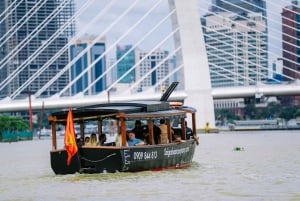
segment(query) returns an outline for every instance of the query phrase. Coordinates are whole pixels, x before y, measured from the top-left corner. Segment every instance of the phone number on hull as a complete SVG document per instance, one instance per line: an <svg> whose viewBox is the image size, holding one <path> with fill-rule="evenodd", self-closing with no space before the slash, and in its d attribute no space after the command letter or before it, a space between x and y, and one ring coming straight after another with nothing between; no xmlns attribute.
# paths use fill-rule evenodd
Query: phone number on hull
<svg viewBox="0 0 300 201"><path fill-rule="evenodd" d="M157 152L158 151L151 151L147 152L134 152L133 155L133 159L136 160L149 160L156 159L158 155Z"/></svg>

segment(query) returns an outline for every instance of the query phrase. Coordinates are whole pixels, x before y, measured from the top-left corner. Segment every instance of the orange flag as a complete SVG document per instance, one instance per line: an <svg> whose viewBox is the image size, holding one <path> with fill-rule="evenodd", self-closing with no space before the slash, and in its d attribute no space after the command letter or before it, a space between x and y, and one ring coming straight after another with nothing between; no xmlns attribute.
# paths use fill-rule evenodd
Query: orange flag
<svg viewBox="0 0 300 201"><path fill-rule="evenodd" d="M74 128L73 115L71 107L68 112L67 120L66 125L64 140L65 147L68 154L67 163L67 165L70 165L72 157L76 154L78 150L75 137L75 130Z"/></svg>

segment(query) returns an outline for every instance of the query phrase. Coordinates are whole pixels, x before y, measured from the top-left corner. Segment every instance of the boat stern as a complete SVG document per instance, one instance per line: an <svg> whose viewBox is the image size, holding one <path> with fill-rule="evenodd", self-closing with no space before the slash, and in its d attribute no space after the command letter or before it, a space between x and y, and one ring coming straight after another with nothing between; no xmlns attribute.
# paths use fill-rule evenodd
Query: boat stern
<svg viewBox="0 0 300 201"><path fill-rule="evenodd" d="M68 174L73 174L80 171L80 163L78 154L76 153L72 158L70 165L67 165L67 154L66 150L56 150L50 152L51 166L51 167L55 174L63 174L61 175Z"/></svg>

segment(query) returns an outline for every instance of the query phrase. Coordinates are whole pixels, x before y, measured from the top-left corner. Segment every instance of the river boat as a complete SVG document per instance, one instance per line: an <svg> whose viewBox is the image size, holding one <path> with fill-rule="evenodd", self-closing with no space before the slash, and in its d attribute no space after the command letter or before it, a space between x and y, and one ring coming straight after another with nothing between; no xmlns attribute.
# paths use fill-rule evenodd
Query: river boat
<svg viewBox="0 0 300 201"><path fill-rule="evenodd" d="M198 144L198 138L196 134L196 111L194 108L171 103L166 100L177 83L173 84L173 89L168 89L159 101L141 101L110 103L87 106L70 110L56 112L49 116L48 120L52 128L52 150L50 151L51 167L55 174L93 173L137 172L140 171L174 169L185 168L191 166L195 149ZM84 131L85 125L92 122L98 125L97 133L99 140L101 135L105 134L103 130L109 127L116 132L116 137L117 141L97 146L85 145L82 140L88 136ZM143 122L143 128L146 141L145 145L133 146L128 146L127 141L127 137L128 131L132 129L136 121ZM156 138L157 127L155 125L160 119L164 119L166 123L168 132L168 144L162 144ZM80 125L80 135L81 139L74 144L74 139L68 140L70 122ZM66 131L64 139L64 148L58 149L57 144L56 129L59 124L66 126ZM191 120L193 135L187 137L186 119L189 114ZM68 150L71 145L71 156ZM178 126L172 127L176 121ZM75 135L71 131L71 138Z"/></svg>

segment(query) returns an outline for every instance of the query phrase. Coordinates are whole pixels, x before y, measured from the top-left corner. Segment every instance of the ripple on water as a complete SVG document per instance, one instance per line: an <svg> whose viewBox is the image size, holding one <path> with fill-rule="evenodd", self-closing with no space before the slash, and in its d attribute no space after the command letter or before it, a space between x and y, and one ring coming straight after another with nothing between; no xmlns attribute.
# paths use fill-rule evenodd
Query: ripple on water
<svg viewBox="0 0 300 201"><path fill-rule="evenodd" d="M127 200L129 197L131 201L140 200L219 200L283 200L300 200L300 161L299 157L300 151L300 137L299 132L287 131L273 133L271 132L227 133L200 135L200 144L196 149L192 165L189 169L151 172L151 171L134 173L92 174L55 175L50 168L50 154L51 144L50 139L37 140L14 143L0 143L0 157L1 161L0 172L0 200L27 200L40 201L55 200L74 201L85 200L89 201L100 200ZM243 147L244 151L234 151L233 147Z"/></svg>

